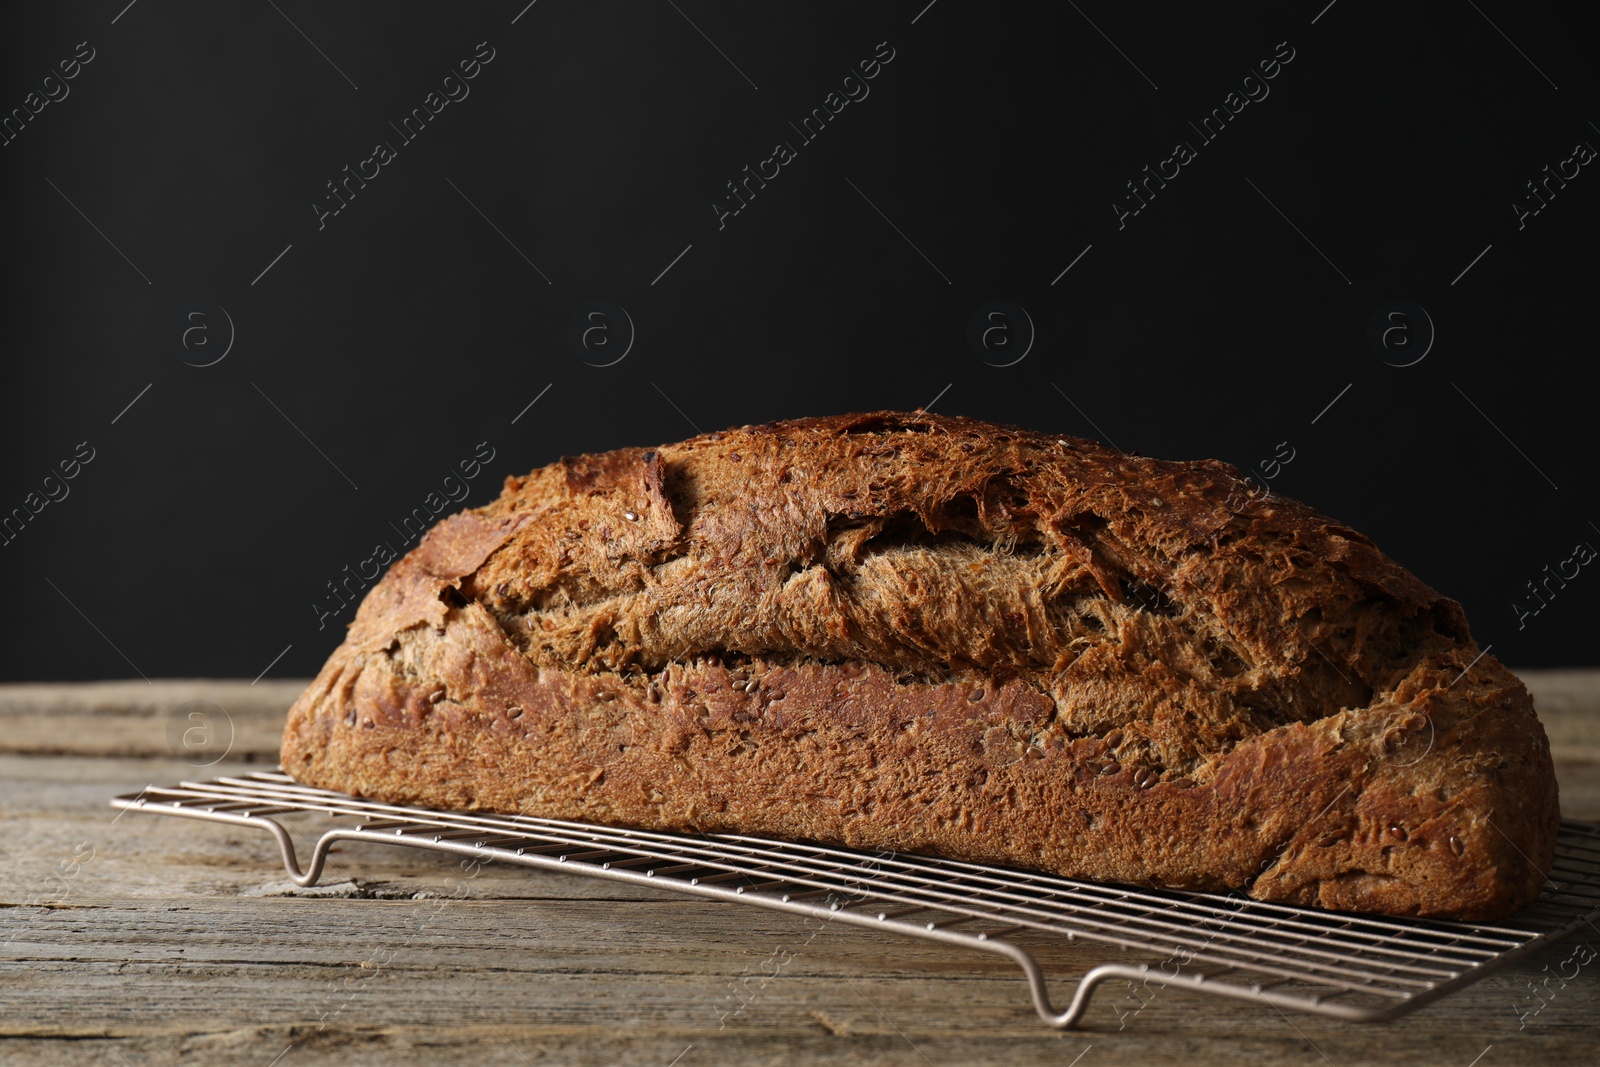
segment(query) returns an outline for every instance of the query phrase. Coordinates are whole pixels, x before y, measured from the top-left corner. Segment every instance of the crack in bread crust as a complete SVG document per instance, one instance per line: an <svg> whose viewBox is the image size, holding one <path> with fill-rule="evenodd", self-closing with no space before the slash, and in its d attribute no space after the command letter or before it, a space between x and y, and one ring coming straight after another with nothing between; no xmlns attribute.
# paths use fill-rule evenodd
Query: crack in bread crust
<svg viewBox="0 0 1600 1067"><path fill-rule="evenodd" d="M1500 914L1532 897L1553 849L1557 806L1547 744L1520 683L1473 643L1460 610L1348 529L1281 497L1229 510L1241 478L1231 466L1131 458L1093 443L950 417L884 413L784 422L701 436L678 444L566 459L508 483L499 500L445 521L368 594L346 640L292 712L283 763L300 780L394 799L676 828L743 830L1034 866L1076 876L1197 888L1250 887L1259 896L1357 909L1471 917ZM1433 746L1404 768L1391 750L1417 738L1422 722Z"/></svg>

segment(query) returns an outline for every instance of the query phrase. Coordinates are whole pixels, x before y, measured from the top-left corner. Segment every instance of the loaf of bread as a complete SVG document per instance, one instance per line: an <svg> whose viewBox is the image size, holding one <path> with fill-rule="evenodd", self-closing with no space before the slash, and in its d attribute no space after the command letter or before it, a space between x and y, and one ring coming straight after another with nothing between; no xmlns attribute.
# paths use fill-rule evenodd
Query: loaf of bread
<svg viewBox="0 0 1600 1067"><path fill-rule="evenodd" d="M736 832L1032 868L1082 879L1201 890L1243 889L1257 899L1357 911L1481 920L1504 916L1537 897L1552 859L1560 815L1549 745L1523 684L1471 638L1461 609L1382 554L1366 538L1294 501L1259 493L1223 462L1166 462L1124 454L1093 442L919 412L803 419L708 434L677 444L568 458L507 483L498 501L444 519L366 595L343 643L292 709L281 750L284 769L303 783L390 801L683 831Z"/></svg>

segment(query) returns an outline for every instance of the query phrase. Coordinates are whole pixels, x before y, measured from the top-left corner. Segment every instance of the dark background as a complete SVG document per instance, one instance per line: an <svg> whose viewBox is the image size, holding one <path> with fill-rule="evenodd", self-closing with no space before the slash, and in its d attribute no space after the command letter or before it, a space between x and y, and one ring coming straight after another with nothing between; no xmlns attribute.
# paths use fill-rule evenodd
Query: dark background
<svg viewBox="0 0 1600 1067"><path fill-rule="evenodd" d="M1519 230L1511 201L1582 141L1600 145L1593 45L1580 9L1495 3L1384 5L1357 0L1264 6L882 4L574 3L427 4L115 1L7 9L0 105L9 114L86 40L95 58L0 151L6 210L1 515L68 488L0 544L7 593L0 680L311 675L338 641L350 608L320 626L315 603L380 540L408 548L394 527L484 441L496 454L459 507L487 503L503 478L572 455L782 417L916 406L1102 439L1149 456L1227 459L1364 532L1425 580L1465 603L1477 637L1513 666L1596 665L1591 609L1600 579L1584 570L1537 612L1525 585L1600 537L1592 455L1594 242L1600 181L1589 165ZM1037 337L1020 363L993 367L967 345L969 316L993 298L1025 307ZM1438 337L1421 363L1392 367L1366 340L1373 310L1397 298L1425 308ZM566 339L573 310L595 298L626 308L637 337L620 363L593 367ZM1295 55L1211 144L1189 129L1283 41ZM886 40L895 56L811 144L790 129ZM495 57L411 144L391 129L486 40ZM1120 229L1112 203L1181 139L1199 156ZM798 156L721 230L712 204L782 139ZM383 140L397 157L321 229L313 205ZM169 335L194 302L225 309L235 336L212 309L185 346ZM44 479L83 442L95 455L65 486Z"/></svg>

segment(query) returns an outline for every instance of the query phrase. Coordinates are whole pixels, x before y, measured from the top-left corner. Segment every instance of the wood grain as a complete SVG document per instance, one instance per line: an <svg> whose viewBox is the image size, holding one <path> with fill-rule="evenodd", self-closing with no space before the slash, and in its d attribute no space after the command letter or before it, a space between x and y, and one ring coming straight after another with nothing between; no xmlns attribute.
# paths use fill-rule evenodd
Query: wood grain
<svg viewBox="0 0 1600 1067"><path fill-rule="evenodd" d="M1139 1011L1131 991L1101 993L1086 1031L1058 1034L1037 1022L1018 971L997 958L730 905L528 869L488 866L469 878L449 856L353 843L336 850L323 888L299 891L286 881L269 837L252 831L108 809L107 797L147 785L260 768L275 755L275 728L298 683L196 682L0 688L0 815L6 843L0 873L0 1063L211 1064L372 1064L465 1062L491 1064L972 1064L1152 1064L1594 1064L1600 1061L1600 959L1564 985L1552 978L1543 1009L1520 1026L1514 1003L1531 1004L1529 984L1557 971L1581 940L1600 951L1600 930L1591 929L1389 1026L1359 1026L1163 991ZM1565 814L1600 821L1600 672L1527 672L1557 751ZM235 726L228 758L169 744L169 719L191 699L221 704ZM1095 946L1061 945L1040 953L1051 972L1068 977L1118 954Z"/></svg>

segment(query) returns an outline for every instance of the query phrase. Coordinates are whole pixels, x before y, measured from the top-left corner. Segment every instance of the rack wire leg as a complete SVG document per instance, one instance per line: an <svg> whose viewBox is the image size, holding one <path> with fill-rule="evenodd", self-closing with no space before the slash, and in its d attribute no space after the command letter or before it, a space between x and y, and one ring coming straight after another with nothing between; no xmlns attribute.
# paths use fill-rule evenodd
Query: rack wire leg
<svg viewBox="0 0 1600 1067"><path fill-rule="evenodd" d="M286 872L291 880L298 886L309 887L317 883L324 869L332 844L339 840L362 836L357 833L336 829L325 832L314 845L308 865L303 872L300 868L293 842L287 830L275 820L257 817L250 820L250 824L265 827L272 833L278 844Z"/></svg>

